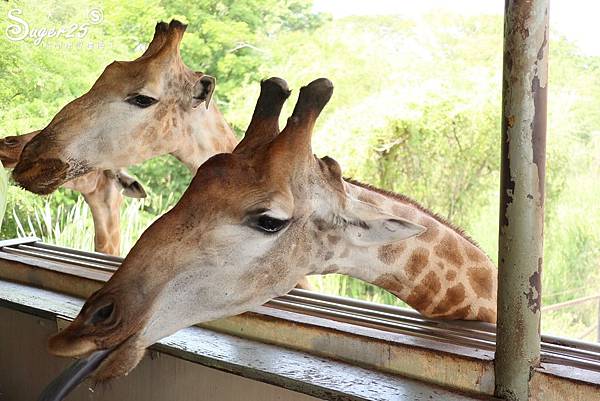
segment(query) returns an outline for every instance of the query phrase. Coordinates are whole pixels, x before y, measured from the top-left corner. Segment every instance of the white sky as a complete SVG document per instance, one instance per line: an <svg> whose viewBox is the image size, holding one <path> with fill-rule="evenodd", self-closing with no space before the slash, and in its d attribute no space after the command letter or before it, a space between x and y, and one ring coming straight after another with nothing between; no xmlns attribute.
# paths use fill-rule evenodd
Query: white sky
<svg viewBox="0 0 600 401"><path fill-rule="evenodd" d="M410 16L415 16L436 9L441 9L465 15L494 14L502 15L504 6L504 0L365 0L314 0L315 10L331 13L335 17L342 17L352 15L371 15L392 14ZM600 16L600 0L550 0L550 19L551 29L566 36L569 40L574 41L581 49L583 53L591 55L600 55L600 24L598 20Z"/></svg>

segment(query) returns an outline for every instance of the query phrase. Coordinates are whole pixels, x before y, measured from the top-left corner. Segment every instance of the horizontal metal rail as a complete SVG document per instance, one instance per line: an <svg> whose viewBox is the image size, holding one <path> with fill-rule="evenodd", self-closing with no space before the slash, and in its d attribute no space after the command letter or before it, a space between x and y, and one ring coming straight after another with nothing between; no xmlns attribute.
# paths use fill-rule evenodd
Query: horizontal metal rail
<svg viewBox="0 0 600 401"><path fill-rule="evenodd" d="M558 310L580 304L588 302L593 300L600 299L600 294L583 297L547 306L542 308L542 312L546 312Z"/></svg>
<svg viewBox="0 0 600 401"><path fill-rule="evenodd" d="M409 309L298 289L294 289L288 294L270 301L265 305L274 308L329 319L350 324L456 345L493 352L495 348L495 325L483 322L463 321L450 321L425 318L416 311ZM0 240L0 259L3 252L14 255L20 255L37 258L48 262L77 265L86 269L113 272L117 269L123 258L81 251L42 243L36 237L19 241L11 240L8 244ZM542 335L542 361L596 371L600 371L600 345L587 342L547 335Z"/></svg>

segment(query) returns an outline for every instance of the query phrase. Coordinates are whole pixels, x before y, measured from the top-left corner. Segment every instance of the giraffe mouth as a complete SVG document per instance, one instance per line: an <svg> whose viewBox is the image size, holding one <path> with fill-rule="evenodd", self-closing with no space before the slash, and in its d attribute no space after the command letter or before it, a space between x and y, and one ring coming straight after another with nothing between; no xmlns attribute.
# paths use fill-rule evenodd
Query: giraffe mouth
<svg viewBox="0 0 600 401"><path fill-rule="evenodd" d="M136 346L140 336L133 334L120 343L109 348L100 349L93 351L86 356L79 359L69 366L52 381L47 385L38 398L38 401L61 401L66 397L80 384L90 377L93 383L105 382L115 377L125 375L137 365L145 353L145 347Z"/></svg>

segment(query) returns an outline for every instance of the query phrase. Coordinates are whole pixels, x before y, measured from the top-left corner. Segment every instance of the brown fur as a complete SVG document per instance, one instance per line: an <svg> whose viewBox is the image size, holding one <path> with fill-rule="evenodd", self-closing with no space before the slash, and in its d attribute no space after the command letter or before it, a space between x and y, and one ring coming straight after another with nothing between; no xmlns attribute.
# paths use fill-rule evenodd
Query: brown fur
<svg viewBox="0 0 600 401"><path fill-rule="evenodd" d="M388 265L393 265L406 249L406 244L402 242L399 243L386 245L379 248L378 251L378 259L384 263Z"/></svg>
<svg viewBox="0 0 600 401"><path fill-rule="evenodd" d="M405 269L409 279L415 279L423 269L427 265L429 256L429 251L425 248L421 247L414 250L411 254L409 258Z"/></svg>
<svg viewBox="0 0 600 401"><path fill-rule="evenodd" d="M398 216L406 219L409 220L413 219L416 215L417 213L415 208L411 207L408 205L404 205L400 206L396 205L391 210Z"/></svg>
<svg viewBox="0 0 600 401"><path fill-rule="evenodd" d="M460 308L450 314L445 316L446 318L451 319L465 319L469 318L472 312L470 304L465 306Z"/></svg>
<svg viewBox="0 0 600 401"><path fill-rule="evenodd" d="M491 309L483 307L479 309L477 316L477 320L488 322L497 320L496 319L496 312Z"/></svg>
<svg viewBox="0 0 600 401"><path fill-rule="evenodd" d="M458 284L453 287L447 289L443 299L436 306L432 312L435 315L441 315L445 314L449 311L454 307L461 304L465 298L465 288L463 284Z"/></svg>
<svg viewBox="0 0 600 401"><path fill-rule="evenodd" d="M415 287L411 293L405 301L419 311L425 311L430 304L432 299L438 294L441 288L441 284L439 279L435 272L432 271L427 274L416 288Z"/></svg>
<svg viewBox="0 0 600 401"><path fill-rule="evenodd" d="M448 270L446 273L446 280L449 281L454 281L457 275L457 272L454 270Z"/></svg>
<svg viewBox="0 0 600 401"><path fill-rule="evenodd" d="M484 262L485 260L485 255L483 255L480 251L480 249L474 246L465 246L465 252L468 258L472 261L478 263Z"/></svg>
<svg viewBox="0 0 600 401"><path fill-rule="evenodd" d="M434 250L437 255L442 258L448 261L458 267L463 264L464 260L460 252L458 241L451 235L448 232L439 243L434 246Z"/></svg>
<svg viewBox="0 0 600 401"><path fill-rule="evenodd" d="M434 241L437 237L439 232L439 223L432 218L426 217L419 220L418 223L423 226L427 228L427 230L417 238L420 240L426 242L430 242Z"/></svg>
<svg viewBox="0 0 600 401"><path fill-rule="evenodd" d="M393 274L384 274L371 283L387 290L399 296L402 291L404 287L403 283L399 280L397 276Z"/></svg>
<svg viewBox="0 0 600 401"><path fill-rule="evenodd" d="M478 296L483 298L490 299L492 295L492 282L490 281L488 269L480 267L476 267L469 269L468 274L469 282L471 286L475 292Z"/></svg>

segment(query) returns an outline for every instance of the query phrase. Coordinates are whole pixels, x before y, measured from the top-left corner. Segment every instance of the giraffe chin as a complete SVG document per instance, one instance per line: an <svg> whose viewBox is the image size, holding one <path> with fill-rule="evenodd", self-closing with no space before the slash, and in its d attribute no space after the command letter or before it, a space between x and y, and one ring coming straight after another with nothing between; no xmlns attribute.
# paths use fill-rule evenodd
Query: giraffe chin
<svg viewBox="0 0 600 401"><path fill-rule="evenodd" d="M134 335L130 337L119 345L115 347L107 349L98 349L79 359L67 368L58 376L53 381L47 385L38 398L38 401L61 401L80 384L88 378L90 378L94 384L105 382L114 378L126 375L135 368L145 354L145 347L139 345L138 337Z"/></svg>
<svg viewBox="0 0 600 401"><path fill-rule="evenodd" d="M122 343L111 351L94 372L90 375L92 380L97 383L101 383L118 377L125 376L137 366L145 354L146 346L140 345L139 337L134 335Z"/></svg>
<svg viewBox="0 0 600 401"><path fill-rule="evenodd" d="M25 189L36 194L45 195L52 193L70 178L68 177L70 165L58 159L53 158L51 159L42 159L32 163L21 161L16 165L12 173L13 177L18 184Z"/></svg>

